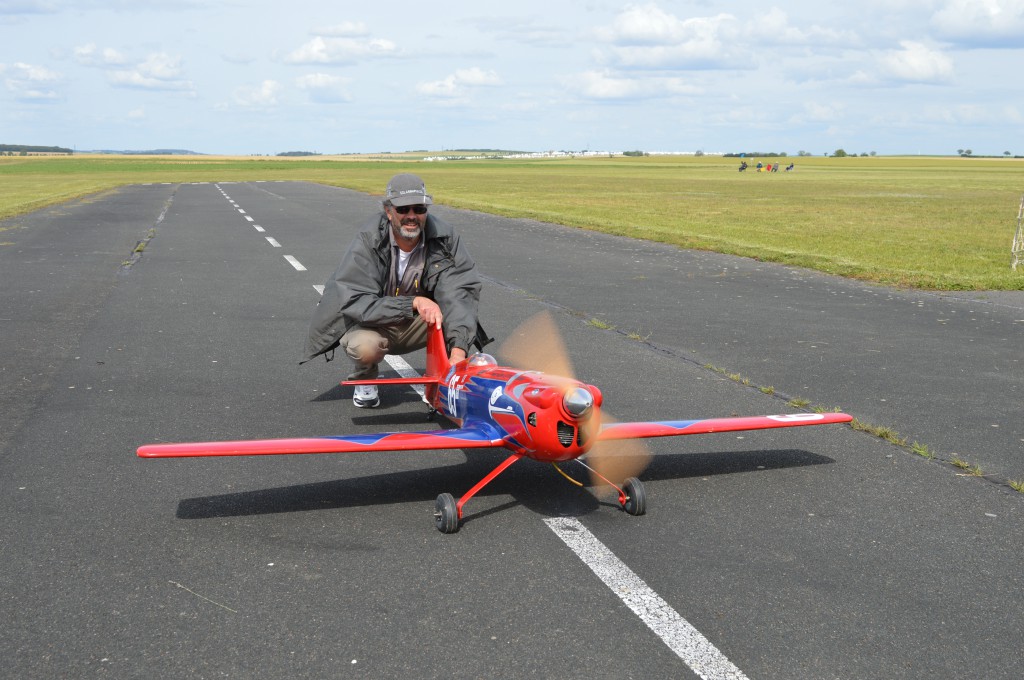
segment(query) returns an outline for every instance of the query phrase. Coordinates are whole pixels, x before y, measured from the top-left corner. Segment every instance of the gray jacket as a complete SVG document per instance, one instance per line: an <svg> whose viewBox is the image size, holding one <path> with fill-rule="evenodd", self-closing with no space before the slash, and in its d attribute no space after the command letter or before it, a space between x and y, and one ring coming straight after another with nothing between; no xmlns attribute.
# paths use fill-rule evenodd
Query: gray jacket
<svg viewBox="0 0 1024 680"><path fill-rule="evenodd" d="M313 314L301 364L337 347L343 334L355 326L376 327L402 323L414 318L413 298L390 296L385 293L391 264L390 225L384 213L379 213L363 227L348 248L340 263L325 285L324 293ZM422 287L423 294L438 303L443 316L443 328L449 351L455 347L468 350L473 343L482 348L489 340L477 321L481 282L472 259L452 226L433 215L428 215L423 234L426 250Z"/></svg>

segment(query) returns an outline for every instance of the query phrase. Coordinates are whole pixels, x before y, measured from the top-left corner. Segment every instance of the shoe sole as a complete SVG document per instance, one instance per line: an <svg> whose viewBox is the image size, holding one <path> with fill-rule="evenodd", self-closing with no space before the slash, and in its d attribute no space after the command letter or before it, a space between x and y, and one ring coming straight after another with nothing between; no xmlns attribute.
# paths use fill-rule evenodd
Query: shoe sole
<svg viewBox="0 0 1024 680"><path fill-rule="evenodd" d="M379 398L373 401L362 401L354 399L353 400L354 405L359 408L374 408L379 406L380 402Z"/></svg>

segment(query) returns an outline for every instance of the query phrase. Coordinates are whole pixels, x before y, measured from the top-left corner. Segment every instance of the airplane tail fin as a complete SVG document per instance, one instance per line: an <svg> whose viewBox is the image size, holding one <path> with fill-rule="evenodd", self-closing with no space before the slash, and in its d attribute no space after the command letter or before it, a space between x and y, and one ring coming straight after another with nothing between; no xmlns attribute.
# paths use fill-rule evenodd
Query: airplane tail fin
<svg viewBox="0 0 1024 680"><path fill-rule="evenodd" d="M451 365L446 346L443 330L435 326L428 331L428 339L426 351L426 376L434 377L440 380L447 373Z"/></svg>

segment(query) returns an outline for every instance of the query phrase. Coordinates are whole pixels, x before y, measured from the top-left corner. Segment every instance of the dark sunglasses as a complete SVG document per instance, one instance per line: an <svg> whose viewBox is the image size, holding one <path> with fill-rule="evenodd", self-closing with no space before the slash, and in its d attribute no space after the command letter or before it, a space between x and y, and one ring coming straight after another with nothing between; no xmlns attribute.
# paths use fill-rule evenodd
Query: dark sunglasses
<svg viewBox="0 0 1024 680"><path fill-rule="evenodd" d="M418 215L422 215L427 213L427 205L417 204L418 205L398 206L391 206L398 214L405 215L411 210Z"/></svg>

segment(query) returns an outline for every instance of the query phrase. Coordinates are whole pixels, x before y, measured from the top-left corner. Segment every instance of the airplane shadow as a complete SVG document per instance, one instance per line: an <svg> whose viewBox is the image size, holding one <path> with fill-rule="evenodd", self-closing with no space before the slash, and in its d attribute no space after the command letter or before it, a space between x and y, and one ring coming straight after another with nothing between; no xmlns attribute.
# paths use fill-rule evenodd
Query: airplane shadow
<svg viewBox="0 0 1024 680"><path fill-rule="evenodd" d="M432 504L438 494L447 491L457 498L491 471L509 454L504 449L494 451L466 450L467 461L461 464L274 488L186 499L179 501L176 517L180 519L204 519L298 512L412 502ZM533 461L523 460L507 470L477 496L510 495L516 500L495 507L474 511L473 502L467 504L463 525L520 504L543 516L581 516L604 506L618 507L616 496L607 494L598 499L590 490L573 487L547 465L540 465ZM827 457L799 449L777 449L734 452L670 454L657 455L639 476L643 481L683 479L725 474L755 473L770 470L829 464L835 461ZM582 467L568 463L561 466L572 476L582 481L588 479Z"/></svg>

